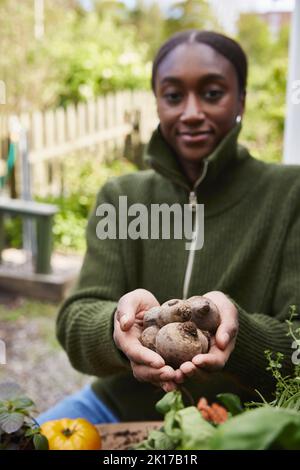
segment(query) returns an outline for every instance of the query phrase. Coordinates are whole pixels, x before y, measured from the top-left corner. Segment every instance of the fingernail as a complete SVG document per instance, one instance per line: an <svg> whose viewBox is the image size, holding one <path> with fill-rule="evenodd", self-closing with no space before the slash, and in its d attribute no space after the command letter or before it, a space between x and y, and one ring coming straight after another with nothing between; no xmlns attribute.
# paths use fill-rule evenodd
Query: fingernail
<svg viewBox="0 0 300 470"><path fill-rule="evenodd" d="M165 365L164 361L160 360L156 360L152 362L151 365L154 368L160 368L164 366Z"/></svg>
<svg viewBox="0 0 300 470"><path fill-rule="evenodd" d="M196 358L192 360L193 364L197 366L201 365L202 360L200 359L202 358Z"/></svg>
<svg viewBox="0 0 300 470"><path fill-rule="evenodd" d="M128 315L125 314L122 318L121 321L122 327L125 327L127 324L129 319Z"/></svg>
<svg viewBox="0 0 300 470"><path fill-rule="evenodd" d="M223 342L226 346L227 345L230 339L230 337L228 333L225 333L223 336Z"/></svg>

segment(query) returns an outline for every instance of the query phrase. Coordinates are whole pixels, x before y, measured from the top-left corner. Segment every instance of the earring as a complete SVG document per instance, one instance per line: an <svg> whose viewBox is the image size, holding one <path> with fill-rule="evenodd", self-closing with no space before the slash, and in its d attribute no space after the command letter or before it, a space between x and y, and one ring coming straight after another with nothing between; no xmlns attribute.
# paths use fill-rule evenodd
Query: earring
<svg viewBox="0 0 300 470"><path fill-rule="evenodd" d="M240 123L242 120L241 114L240 116L239 114L236 118L236 123Z"/></svg>

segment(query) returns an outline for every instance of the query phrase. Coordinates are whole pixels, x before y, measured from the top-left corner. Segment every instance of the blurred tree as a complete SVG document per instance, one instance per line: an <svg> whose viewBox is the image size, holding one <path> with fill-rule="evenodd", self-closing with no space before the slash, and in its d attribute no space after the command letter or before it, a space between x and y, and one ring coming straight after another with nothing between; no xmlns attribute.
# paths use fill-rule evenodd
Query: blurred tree
<svg viewBox="0 0 300 470"><path fill-rule="evenodd" d="M148 54L148 59L151 61L156 51L164 40L166 36L165 25L165 17L158 2L154 1L150 3L144 0L137 0L134 7L129 12L129 23L135 28L138 41L147 43L149 47Z"/></svg>
<svg viewBox="0 0 300 470"><path fill-rule="evenodd" d="M167 12L166 29L167 34L170 35L185 29L207 29L222 30L216 18L210 5L207 0L180 0L170 6Z"/></svg>
<svg viewBox="0 0 300 470"><path fill-rule="evenodd" d="M0 7L0 69L1 79L5 81L7 89L7 110L15 112L29 111L35 107L42 107L54 102L55 87L52 80L57 78L50 58L45 53L45 45L49 43L59 29L64 30L71 14L74 18L77 12L74 8L75 0L44 0L45 12L45 34L42 41L36 41L34 34L34 0L23 0L21 5L13 0L1 0Z"/></svg>
<svg viewBox="0 0 300 470"><path fill-rule="evenodd" d="M111 16L105 16L102 20L96 12L90 12L83 17L71 22L67 29L69 37L65 38L64 31L59 31L48 46L46 52L56 65L57 77L57 104L64 105L70 101L75 102L86 100L107 92L125 89L147 88L149 83L150 67L146 59L148 48L147 44L136 40L135 28L128 26L123 28L119 27Z"/></svg>
<svg viewBox="0 0 300 470"><path fill-rule="evenodd" d="M238 40L246 51L250 65L249 70L247 105L247 111L245 115L242 138L256 156L269 161L280 161L282 157L283 133L285 114L286 88L286 82L288 63L289 27L285 26L281 29L278 36L274 38L271 33L267 24L259 17L253 14L241 15L238 25Z"/></svg>
<svg viewBox="0 0 300 470"><path fill-rule="evenodd" d="M8 108L14 112L30 111L35 108L41 109L59 104L63 104L71 100L78 101L92 97L101 93L118 89L148 87L150 69L146 62L149 47L146 43L137 40L135 26L128 24L129 20L124 12L124 27L120 26L121 18L112 14L114 6L118 12L126 8L119 2L102 2L102 8L107 8L111 13L85 11L76 0L44 0L45 12L44 16L45 34L41 40L36 40L34 34L34 0L23 0L21 7L13 0L0 0L0 48L7 53L0 55L0 79L5 81L7 88Z"/></svg>
<svg viewBox="0 0 300 470"><path fill-rule="evenodd" d="M272 35L266 22L257 15L253 13L254 14L241 14L237 26L238 33L237 34L238 39L241 43L247 54L249 54L251 62L265 64L268 59L269 59L273 43Z"/></svg>
<svg viewBox="0 0 300 470"><path fill-rule="evenodd" d="M115 0L94 0L93 2L95 10L98 14L101 19L107 18L108 16L112 18L117 24L122 25L126 21L128 14L128 10L126 6L123 1Z"/></svg>

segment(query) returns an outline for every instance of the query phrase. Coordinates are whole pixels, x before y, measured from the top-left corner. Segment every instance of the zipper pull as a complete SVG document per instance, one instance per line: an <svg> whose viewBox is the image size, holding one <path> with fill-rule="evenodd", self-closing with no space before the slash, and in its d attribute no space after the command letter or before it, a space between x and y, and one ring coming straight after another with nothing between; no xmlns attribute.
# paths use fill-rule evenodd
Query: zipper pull
<svg viewBox="0 0 300 470"><path fill-rule="evenodd" d="M197 202L198 204L196 193L193 191L192 190L189 194L189 206L193 212L194 211L196 210Z"/></svg>

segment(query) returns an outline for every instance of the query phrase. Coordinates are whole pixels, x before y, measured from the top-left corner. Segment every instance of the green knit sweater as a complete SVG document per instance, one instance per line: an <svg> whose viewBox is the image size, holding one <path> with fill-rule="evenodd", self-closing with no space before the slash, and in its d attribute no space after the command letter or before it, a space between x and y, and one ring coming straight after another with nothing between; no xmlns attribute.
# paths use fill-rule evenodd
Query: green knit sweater
<svg viewBox="0 0 300 470"><path fill-rule="evenodd" d="M128 196L128 205L138 202L148 206L152 203L187 204L192 190L196 193L198 202L205 205L205 236L203 249L195 251L189 284L185 286L187 296L200 295L212 290L220 290L229 296L239 309L239 331L235 349L222 372L211 373L206 381L196 377L187 381L186 386L196 399L203 395L211 399L220 392L236 392L244 401L258 396L253 394L256 388L269 399L274 386L270 372L266 371L265 350L280 351L285 355L283 374L291 373L292 341L286 334L285 319L289 317L289 307L295 304L300 312L300 167L267 164L254 158L236 142L241 128L238 124L206 159L207 170L204 179L192 189L180 168L175 155L157 130L148 145L147 157L152 169L111 179L100 190L96 205L106 202L118 207L119 196ZM138 382L133 378L128 360L116 347L113 341L113 318L118 300L124 294L137 288L144 288L153 293L160 303L172 298L183 298L183 289L190 252L185 249L186 240L173 239L99 240L96 235L96 226L100 219L93 210L87 226L87 251L77 285L71 296L63 304L58 315L57 330L59 341L65 349L73 366L81 372L98 377L92 388L121 420L158 419L154 405L164 392L150 384Z"/></svg>

